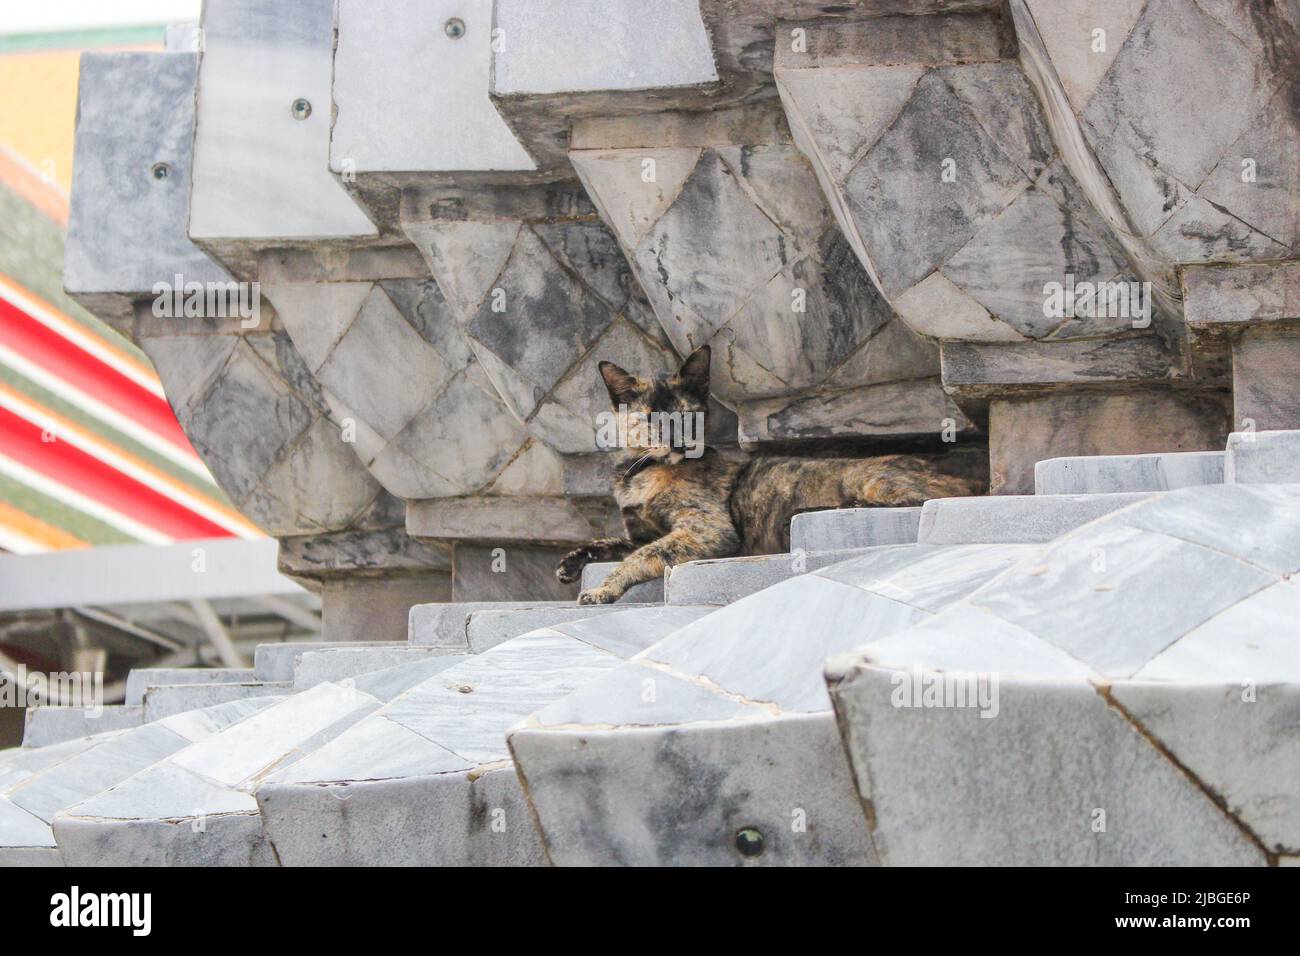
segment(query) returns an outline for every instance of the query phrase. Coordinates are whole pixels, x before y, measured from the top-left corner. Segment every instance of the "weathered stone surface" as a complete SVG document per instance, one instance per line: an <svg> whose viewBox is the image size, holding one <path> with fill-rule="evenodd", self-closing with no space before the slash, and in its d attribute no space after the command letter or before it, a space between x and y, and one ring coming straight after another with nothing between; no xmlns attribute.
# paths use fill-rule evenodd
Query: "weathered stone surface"
<svg viewBox="0 0 1300 956"><path fill-rule="evenodd" d="M1290 261L1247 265L1190 266L1182 270L1186 323L1191 329L1210 331L1283 323L1300 319L1300 263Z"/></svg>
<svg viewBox="0 0 1300 956"><path fill-rule="evenodd" d="M398 575L333 579L325 581L320 588L322 607L322 633L331 640L345 642L374 641L387 642L401 640L406 633L410 610L417 605L438 600L449 600L451 596L450 576L441 571L425 575Z"/></svg>
<svg viewBox="0 0 1300 956"><path fill-rule="evenodd" d="M569 601L535 602L461 602L449 604L425 604L411 608L409 640L411 644L476 652L534 629L554 626L561 623L623 610L626 606L597 605L578 607Z"/></svg>
<svg viewBox="0 0 1300 956"><path fill-rule="evenodd" d="M877 860L841 754L833 745L834 727L821 675L824 657L874 635L886 634L931 615L933 610L908 602L908 581L924 582L932 609L957 599L1006 566L1021 548L929 548L914 546L874 548L861 557L779 583L684 626L617 669L537 712L510 732L510 743L553 863L564 865L734 865L743 863L869 865ZM738 830L756 828L764 836L761 855L745 858L736 847ZM574 814L578 807L599 807L599 814ZM987 554L990 560L971 561L974 554Z"/></svg>
<svg viewBox="0 0 1300 956"><path fill-rule="evenodd" d="M919 525L921 508L848 508L798 514L791 520L791 547L794 552L835 551L915 542Z"/></svg>
<svg viewBox="0 0 1300 956"><path fill-rule="evenodd" d="M125 691L125 704L130 705L142 705L147 690L155 686L219 683L248 683L256 680L255 671L251 669L235 668L135 668L128 674Z"/></svg>
<svg viewBox="0 0 1300 956"><path fill-rule="evenodd" d="M298 239L366 239L378 231L329 171L333 29L333 3L328 0L297 0L288 16L269 0L218 0L203 7L204 52L200 63L189 226L191 238L230 250ZM301 120L292 105L301 98L311 109Z"/></svg>
<svg viewBox="0 0 1300 956"><path fill-rule="evenodd" d="M1264 432L1235 432L1228 437L1225 465L1225 481L1230 484L1300 483L1300 430Z"/></svg>
<svg viewBox="0 0 1300 956"><path fill-rule="evenodd" d="M1144 492L1128 493L1060 495L1027 495L934 499L922 506L918 535L919 543L930 544L1023 543L1046 542L1106 514L1146 499L1149 495Z"/></svg>
<svg viewBox="0 0 1300 956"><path fill-rule="evenodd" d="M518 600L575 600L579 589L577 584L561 584L555 576L555 568L570 549L529 547L519 545L497 546L458 544L454 552L455 567L452 583L452 601L457 602L476 602Z"/></svg>
<svg viewBox="0 0 1300 956"><path fill-rule="evenodd" d="M39 748L92 735L135 727L143 722L143 706L114 705L101 707L98 711L74 707L62 707L46 706L30 708L26 712L23 739L23 746L27 748Z"/></svg>
<svg viewBox="0 0 1300 956"><path fill-rule="evenodd" d="M1117 455L1221 449L1228 430L1228 414L1221 401L1176 393L1144 392L1109 394L1079 392L991 402L989 413L991 491L996 494L1028 494L1034 491L1034 470L1036 462L1053 457L1087 455Z"/></svg>
<svg viewBox="0 0 1300 956"><path fill-rule="evenodd" d="M1261 864L1292 849L1296 840L1295 759L1276 715L1292 707L1297 675L1294 649L1275 637L1280 620L1296 611L1289 577L1300 564L1300 494L1295 486L1216 486L1174 490L1103 518L1030 553L988 583L927 621L832 662L827 675L861 796L870 803L874 843L887 864L1028 862ZM918 698L909 707L897 690L943 679L983 680L983 699ZM908 760L921 741L941 762ZM958 780L961 809L939 813ZM1065 748L1082 759L1063 764L1054 757Z"/></svg>
<svg viewBox="0 0 1300 956"><path fill-rule="evenodd" d="M198 55L191 53L89 53L81 59L73 191L64 261L64 286L74 298L84 298L88 308L129 325L133 298L152 295L156 283L174 283L177 273L187 282L229 282L232 276L189 240L185 228L190 181L190 165Z"/></svg>
<svg viewBox="0 0 1300 956"><path fill-rule="evenodd" d="M1233 425L1238 429L1284 430L1300 427L1300 397L1297 393L1296 383L1300 378L1300 334L1283 334L1263 329L1252 329L1243 333L1233 345Z"/></svg>
<svg viewBox="0 0 1300 956"><path fill-rule="evenodd" d="M856 552L850 550L812 553L794 553L691 561L669 568L665 575L666 601L673 605L726 605L792 577L834 564L855 556Z"/></svg>
<svg viewBox="0 0 1300 956"><path fill-rule="evenodd" d="M1038 462L1034 468L1035 495L1069 495L1132 492L1155 492L1224 482L1224 452L1207 451L1140 455L1102 455L1054 458Z"/></svg>
<svg viewBox="0 0 1300 956"><path fill-rule="evenodd" d="M404 665L420 665L439 652L438 648L415 646L386 646L369 648L360 647L328 648L304 651L294 662L292 688L301 692L324 682L341 682L378 671L400 668Z"/></svg>
<svg viewBox="0 0 1300 956"><path fill-rule="evenodd" d="M112 732L31 751L31 760L13 759L10 773L0 780L0 799L47 825L53 821L57 812L117 784L137 772L265 707L267 701L244 701L224 704L128 730ZM32 835L30 821L14 818L4 821L16 827L14 835L0 829L0 846L31 846L29 842L9 843L10 839L27 841Z"/></svg>
<svg viewBox="0 0 1300 956"><path fill-rule="evenodd" d="M292 685L272 682L250 682L239 683L186 683L174 685L149 686L145 690L143 698L143 716L146 724L200 709L227 703L266 698L278 698L290 692Z"/></svg>
<svg viewBox="0 0 1300 956"><path fill-rule="evenodd" d="M486 497L452 498L409 502L407 510L407 531L416 537L496 542L514 540L576 545L620 533L621 523L611 500L607 498L561 497Z"/></svg>
<svg viewBox="0 0 1300 956"><path fill-rule="evenodd" d="M622 658L643 648L681 620L654 608L655 626L621 625L620 620L637 621L642 610L622 610L590 628L567 633L546 628L519 637L465 661L410 689L310 756L268 778L256 795L278 858L286 865L345 864L384 864L537 865L546 860L512 767L504 733L513 722L616 666Z"/></svg>
<svg viewBox="0 0 1300 956"><path fill-rule="evenodd" d="M380 707L384 701L459 660L451 655L347 680L346 684L324 683L266 706L257 712L143 769L112 789L87 799L60 815L54 827L65 860L72 865L273 865L277 862L264 837L252 791L272 769L289 765Z"/></svg>

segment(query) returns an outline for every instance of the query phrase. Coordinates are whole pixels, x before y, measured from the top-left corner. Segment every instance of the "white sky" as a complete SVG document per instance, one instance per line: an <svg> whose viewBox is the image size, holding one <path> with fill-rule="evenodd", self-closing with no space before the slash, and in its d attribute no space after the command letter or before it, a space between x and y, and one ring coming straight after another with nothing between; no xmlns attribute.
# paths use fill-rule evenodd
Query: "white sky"
<svg viewBox="0 0 1300 956"><path fill-rule="evenodd" d="M126 26L195 21L199 18L201 0L0 0L0 34L58 31L72 29Z"/></svg>

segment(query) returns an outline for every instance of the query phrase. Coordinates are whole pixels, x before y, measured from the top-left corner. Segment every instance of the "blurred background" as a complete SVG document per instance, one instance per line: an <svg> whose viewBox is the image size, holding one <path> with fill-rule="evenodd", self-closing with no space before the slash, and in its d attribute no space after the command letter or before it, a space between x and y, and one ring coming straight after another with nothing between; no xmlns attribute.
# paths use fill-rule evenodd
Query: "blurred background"
<svg viewBox="0 0 1300 956"><path fill-rule="evenodd" d="M275 545L230 506L177 424L158 380L142 352L63 294L63 242L68 222L80 54L84 51L162 50L164 25L199 21L201 0L46 0L0 5L0 681L21 682L29 673L103 672L108 703L121 699L121 679L131 666L242 665L254 643L311 636L318 631L316 599L274 571ZM0 705L0 748L21 737L22 708ZM187 570L201 562L208 573L200 594Z"/></svg>

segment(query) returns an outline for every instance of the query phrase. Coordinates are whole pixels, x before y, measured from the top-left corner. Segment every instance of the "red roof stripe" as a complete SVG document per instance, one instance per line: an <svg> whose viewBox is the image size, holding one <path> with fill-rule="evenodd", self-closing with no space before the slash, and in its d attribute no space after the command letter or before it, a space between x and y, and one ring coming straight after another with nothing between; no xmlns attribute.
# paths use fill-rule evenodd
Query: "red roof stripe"
<svg viewBox="0 0 1300 956"><path fill-rule="evenodd" d="M60 377L183 450L194 454L168 403L94 356L50 329L4 298L0 297L0 337L14 350L51 373Z"/></svg>
<svg viewBox="0 0 1300 956"><path fill-rule="evenodd" d="M204 518L183 505L126 475L66 441L44 442L40 427L0 406L0 449L16 461L142 524L178 539L233 536L228 530Z"/></svg>

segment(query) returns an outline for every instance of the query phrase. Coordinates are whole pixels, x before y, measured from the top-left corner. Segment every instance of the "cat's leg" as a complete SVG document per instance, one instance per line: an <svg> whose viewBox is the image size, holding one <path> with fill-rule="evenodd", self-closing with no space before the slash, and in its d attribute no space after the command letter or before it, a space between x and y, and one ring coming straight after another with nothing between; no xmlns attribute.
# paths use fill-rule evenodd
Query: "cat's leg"
<svg viewBox="0 0 1300 956"><path fill-rule="evenodd" d="M979 479L956 476L938 471L922 460L907 458L889 460L882 459L862 476L850 493L848 503L850 507L913 507L935 498L960 497L980 495L987 491L986 483Z"/></svg>
<svg viewBox="0 0 1300 956"><path fill-rule="evenodd" d="M633 545L629 540L622 538L599 539L572 551L563 558L555 572L559 581L566 584L577 581L586 565L594 562L618 560L633 550Z"/></svg>
<svg viewBox="0 0 1300 956"><path fill-rule="evenodd" d="M637 549L623 559L600 586L581 592L578 603L583 605L613 603L633 585L661 577L667 566L694 560L732 556L739 551L740 538L729 518L722 515L701 515L697 518L679 522L670 533Z"/></svg>

